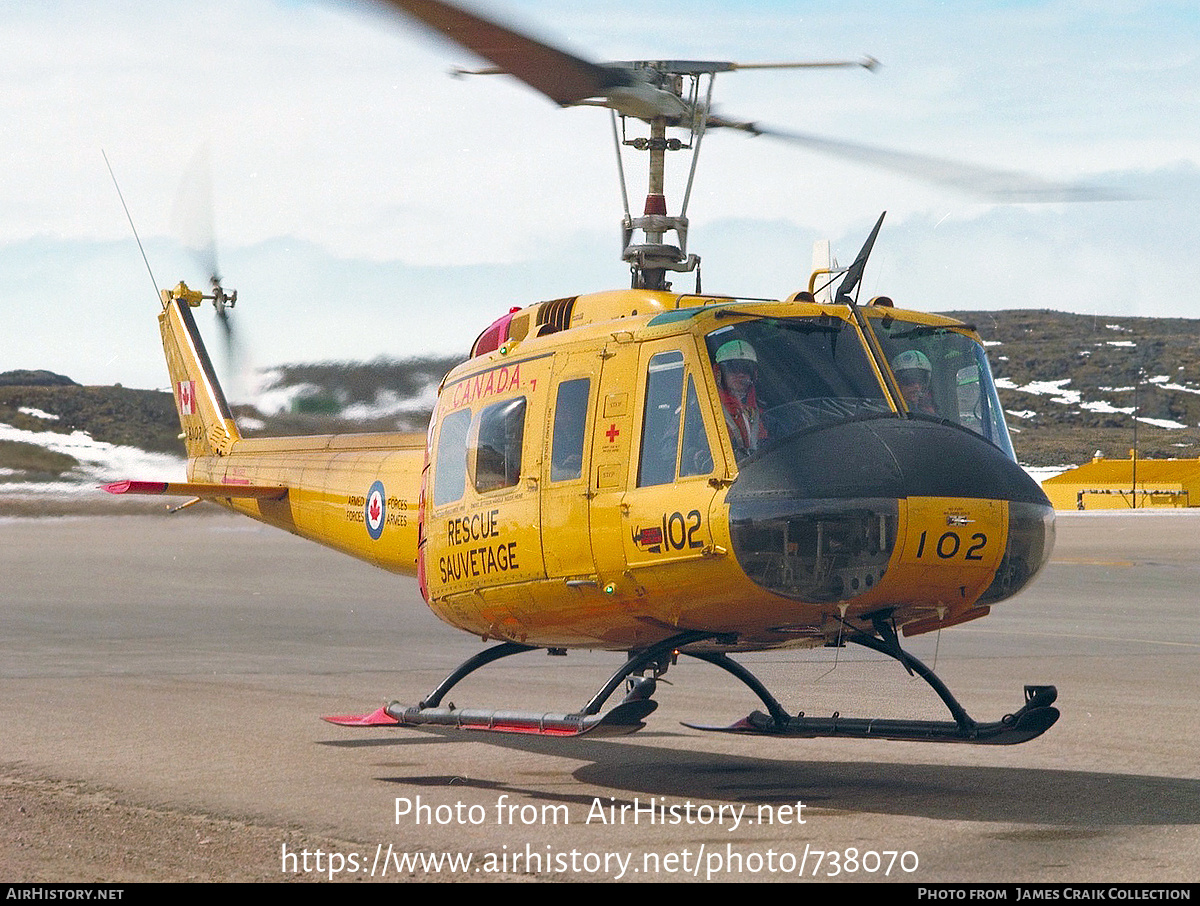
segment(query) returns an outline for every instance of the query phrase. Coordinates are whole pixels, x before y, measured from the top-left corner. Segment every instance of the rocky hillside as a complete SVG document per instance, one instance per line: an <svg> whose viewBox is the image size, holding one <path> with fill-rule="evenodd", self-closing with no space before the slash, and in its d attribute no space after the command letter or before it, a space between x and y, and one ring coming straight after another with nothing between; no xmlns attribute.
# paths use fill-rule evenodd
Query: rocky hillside
<svg viewBox="0 0 1200 906"><path fill-rule="evenodd" d="M1200 458L1200 320L1093 316L1044 311L1017 310L993 312L960 312L953 315L973 324L986 344L1019 459L1027 464L1043 466L1083 463L1099 450L1108 458L1125 458L1134 444L1135 410L1139 455L1157 458Z"/></svg>
<svg viewBox="0 0 1200 906"><path fill-rule="evenodd" d="M176 453L182 451L178 439L179 425L171 395L164 392L128 389L118 386L84 387L64 376L42 372L8 372L0 375L0 422L18 429L37 432L50 431L68 434L83 430L95 440L157 452Z"/></svg>
<svg viewBox="0 0 1200 906"><path fill-rule="evenodd" d="M375 361L366 363L343 362L283 365L265 372L253 404L234 406L241 428L248 434L299 434L344 431L398 431L422 433L426 430L436 397L437 388L445 374L463 359L457 357Z"/></svg>
<svg viewBox="0 0 1200 906"><path fill-rule="evenodd" d="M113 507L99 507L97 484L130 474L153 479L181 478L184 472L173 400L168 393L111 387L81 387L66 377L46 372L11 372L0 374L0 515L43 515L95 509L113 513ZM120 506L118 511L135 511L146 508L143 504Z"/></svg>

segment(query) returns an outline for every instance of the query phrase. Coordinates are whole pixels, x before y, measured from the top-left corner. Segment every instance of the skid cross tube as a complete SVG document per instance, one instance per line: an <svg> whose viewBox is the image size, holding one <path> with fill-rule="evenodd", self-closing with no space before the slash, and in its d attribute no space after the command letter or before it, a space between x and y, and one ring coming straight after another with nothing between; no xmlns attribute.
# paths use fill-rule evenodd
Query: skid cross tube
<svg viewBox="0 0 1200 906"><path fill-rule="evenodd" d="M757 695L767 708L777 728L783 730L789 722L790 715L757 677L743 665L723 653L683 652L693 657L723 669L741 681Z"/></svg>
<svg viewBox="0 0 1200 906"><path fill-rule="evenodd" d="M711 634L700 632L685 632L669 638L648 648L635 652L631 652L628 660L619 670L615 672L606 685L585 706L580 713L587 715L596 714L624 679L660 660L681 646L709 638Z"/></svg>
<svg viewBox="0 0 1200 906"><path fill-rule="evenodd" d="M846 636L847 640L889 656L901 663L911 674L916 673L931 687L947 707L955 721L964 733L968 733L977 726L976 722L956 699L947 687L933 671L917 658L901 648L894 624L877 616L872 622L877 636L871 636L864 633L854 633Z"/></svg>
<svg viewBox="0 0 1200 906"><path fill-rule="evenodd" d="M582 715L595 715L624 679L669 655L680 646L699 641L712 636L701 632L687 632L678 634L645 649L631 652L625 663L578 713ZM423 699L418 703L418 709L437 708L449 690L471 673L495 661L508 656L538 649L534 647L514 642L503 642L476 654L464 662Z"/></svg>
<svg viewBox="0 0 1200 906"><path fill-rule="evenodd" d="M417 705L421 709L439 707L443 696L455 685L471 673L478 669L504 657L537 649L533 647L510 641L501 643L478 653L464 662Z"/></svg>

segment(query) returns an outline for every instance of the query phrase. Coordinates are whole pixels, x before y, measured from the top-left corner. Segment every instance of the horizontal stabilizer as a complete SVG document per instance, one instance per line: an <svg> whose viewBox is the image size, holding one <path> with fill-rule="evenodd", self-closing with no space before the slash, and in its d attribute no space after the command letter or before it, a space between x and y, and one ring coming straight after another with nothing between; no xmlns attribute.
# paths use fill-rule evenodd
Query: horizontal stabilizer
<svg viewBox="0 0 1200 906"><path fill-rule="evenodd" d="M285 487L273 486L261 486L237 483L191 483L124 480L100 486L102 490L112 494L126 494L184 496L211 499L235 498L240 499L283 499L289 490Z"/></svg>

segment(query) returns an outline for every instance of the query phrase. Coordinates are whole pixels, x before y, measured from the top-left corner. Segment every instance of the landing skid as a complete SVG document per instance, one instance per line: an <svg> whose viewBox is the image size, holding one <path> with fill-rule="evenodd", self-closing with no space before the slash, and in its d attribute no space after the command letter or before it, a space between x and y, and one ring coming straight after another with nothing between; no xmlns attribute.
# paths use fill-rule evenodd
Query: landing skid
<svg viewBox="0 0 1200 906"><path fill-rule="evenodd" d="M994 722L978 723L968 718L968 722L849 718L843 718L837 713L825 718L806 717L802 711L797 717L787 717L781 721L761 711L753 712L745 718L727 727L705 726L689 723L684 724L693 729L737 734L800 738L839 737L912 741L1005 745L1019 744L1040 736L1057 721L1060 711L1050 706L1057 697L1054 686L1025 686L1026 702L1021 709Z"/></svg>
<svg viewBox="0 0 1200 906"><path fill-rule="evenodd" d="M658 703L650 699L657 687L656 678L664 672L678 647L711 637L705 633L687 632L675 636L639 652L635 652L583 708L570 714L472 710L440 706L444 696L452 687L472 672L500 658L538 649L512 642L502 643L486 650L466 661L417 705L410 708L394 701L369 715L324 717L329 722L345 726L386 726L439 727L563 737L627 735L645 727L644 718L657 709ZM599 711L625 679L652 667L655 675L630 680L628 692L620 703L603 715Z"/></svg>
<svg viewBox="0 0 1200 906"><path fill-rule="evenodd" d="M836 712L829 718L808 717L802 712L793 718L750 671L724 654L688 653L695 657L721 667L745 683L765 704L769 713L757 711L728 727L703 726L687 723L690 728L721 732L799 738L837 737L889 739L893 740L1005 745L1018 744L1040 736L1057 721L1061 713L1052 706L1058 696L1055 686L1025 686L1025 703L1020 709L994 722L977 723L966 711L936 674L918 659L901 648L894 627L884 618L873 620L874 635L858 632L847 634L846 640L875 650L899 661L909 672L923 678L943 701L953 717L953 721L938 721L862 718L843 718Z"/></svg>
<svg viewBox="0 0 1200 906"><path fill-rule="evenodd" d="M971 718L932 670L901 648L894 627L884 618L873 620L874 635L859 631L848 633L847 640L890 656L930 685L950 711L952 721L844 718L837 712L830 717L791 716L755 675L724 653L688 652L684 647L716 636L700 632L684 632L632 655L583 708L570 714L472 710L440 705L447 692L470 673L500 658L537 649L512 642L501 643L468 659L415 707L393 702L371 714L325 717L326 721L345 726L396 726L464 729L561 737L626 735L638 731L658 705L652 699L658 680L680 652L722 668L750 688L766 706L768 712L756 711L728 727L685 724L694 729L738 734L798 738L841 737L1005 745L1017 744L1038 737L1056 723L1060 712L1052 706L1058 695L1054 686L1025 686L1025 705L995 722L980 723ZM603 703L628 679L628 692L620 703L602 715ZM630 678L652 668L654 676Z"/></svg>

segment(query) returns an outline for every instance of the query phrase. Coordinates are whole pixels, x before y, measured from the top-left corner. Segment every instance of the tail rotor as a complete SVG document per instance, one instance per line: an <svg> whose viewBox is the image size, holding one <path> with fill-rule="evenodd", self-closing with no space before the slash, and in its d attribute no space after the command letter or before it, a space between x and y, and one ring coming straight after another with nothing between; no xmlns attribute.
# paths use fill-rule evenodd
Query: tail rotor
<svg viewBox="0 0 1200 906"><path fill-rule="evenodd" d="M237 290L225 288L218 264L213 201L211 154L208 145L203 145L197 151L184 174L177 197L173 217L175 232L205 275L211 291L200 298L212 302L219 328L227 372L235 387L241 382L242 354L238 333L231 312L237 301Z"/></svg>

